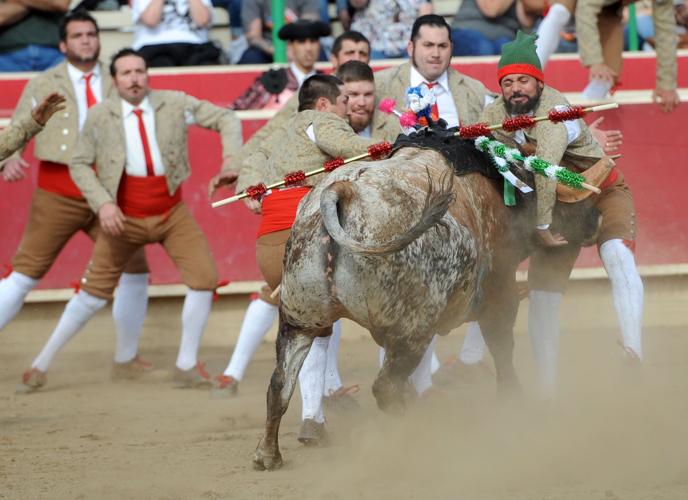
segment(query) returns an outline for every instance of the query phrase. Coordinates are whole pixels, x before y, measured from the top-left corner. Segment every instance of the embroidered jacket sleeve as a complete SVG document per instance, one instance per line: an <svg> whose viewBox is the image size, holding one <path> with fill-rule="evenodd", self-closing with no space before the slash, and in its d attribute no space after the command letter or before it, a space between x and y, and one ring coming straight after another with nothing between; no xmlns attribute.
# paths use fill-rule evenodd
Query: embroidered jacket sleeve
<svg viewBox="0 0 688 500"><path fill-rule="evenodd" d="M20 149L36 134L44 128L30 116L28 118L24 118L11 123L7 128L0 133L0 161L4 160ZM0 165L0 170L2 170L2 165Z"/></svg>
<svg viewBox="0 0 688 500"><path fill-rule="evenodd" d="M655 30L655 43L657 56L656 81L657 88L663 90L671 90L676 89L677 83L677 47L676 24L673 2L669 0L654 0L652 7L652 13Z"/></svg>
<svg viewBox="0 0 688 500"><path fill-rule="evenodd" d="M356 134L347 122L332 113L317 113L317 117L313 122L313 130L315 137L315 142L319 149L333 158L340 157L344 159L361 154L366 153L369 147L379 141L362 137Z"/></svg>
<svg viewBox="0 0 688 500"><path fill-rule="evenodd" d="M76 143L75 150L69 165L69 171L72 178L95 213L97 213L101 206L106 203L115 201L99 179L92 166L96 163L99 144L99 123L97 109L88 112L86 121ZM101 132L106 131L104 128Z"/></svg>
<svg viewBox="0 0 688 500"><path fill-rule="evenodd" d="M231 110L219 107L205 100L200 100L185 94L185 110L192 115L194 123L204 128L210 129L219 132L221 136L223 154L223 158L231 157L237 153L242 143L242 130L241 123L235 112Z"/></svg>

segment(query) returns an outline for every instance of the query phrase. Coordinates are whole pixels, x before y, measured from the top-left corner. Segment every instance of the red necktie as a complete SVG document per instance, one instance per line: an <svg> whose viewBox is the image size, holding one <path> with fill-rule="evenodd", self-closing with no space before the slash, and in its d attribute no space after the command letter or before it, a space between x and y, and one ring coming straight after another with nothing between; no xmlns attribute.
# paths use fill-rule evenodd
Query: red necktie
<svg viewBox="0 0 688 500"><path fill-rule="evenodd" d="M439 111L436 99L435 97L435 101L431 109L431 116L434 122L439 120ZM424 82L424 83L430 92L434 86L438 84L436 83L432 83Z"/></svg>
<svg viewBox="0 0 688 500"><path fill-rule="evenodd" d="M90 81L93 76L93 72L88 74L84 74L85 83L86 89L86 96L87 108L90 108L96 104L97 104L97 100L90 84Z"/></svg>
<svg viewBox="0 0 688 500"><path fill-rule="evenodd" d="M151 154L147 136L145 126L142 115L143 111L142 109L134 109L133 112L137 116L138 120L138 125L145 158L147 174L149 176L155 176L153 162Z"/></svg>

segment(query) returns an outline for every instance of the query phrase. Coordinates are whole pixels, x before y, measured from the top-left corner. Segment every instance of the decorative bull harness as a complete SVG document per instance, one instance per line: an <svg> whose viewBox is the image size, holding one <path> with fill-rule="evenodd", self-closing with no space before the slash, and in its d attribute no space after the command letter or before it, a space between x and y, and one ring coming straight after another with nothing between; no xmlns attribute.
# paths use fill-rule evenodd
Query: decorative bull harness
<svg viewBox="0 0 688 500"><path fill-rule="evenodd" d="M503 129L511 132L533 127L539 121L549 120L555 122L578 119L590 112L618 108L618 102L604 105L588 107L574 106L561 110L551 110L547 115L535 117L524 115L506 119L501 124L491 125L480 123L460 127L455 135L464 139L475 139L475 147L485 153L489 154L496 169L504 178L504 196L505 204L510 206L515 204L514 186L524 193L532 192L532 188L515 176L509 169L508 163L516 165L521 162L526 170L542 175L575 189L586 189L599 194L600 190L596 187L586 183L583 176L558 165L554 165L535 156L523 156L517 149L508 147L503 143L487 137L492 130ZM262 183L250 186L246 190L231 197L214 202L211 206L215 208L246 198L258 200L269 190L285 186L294 186L311 176L326 172L330 172L343 165L369 157L375 160L383 158L391 152L392 146L389 142L383 141L369 147L367 153L345 159L337 158L326 161L322 167L308 172L300 170L286 174L282 180L269 185ZM400 113L395 108L396 102L391 99L384 99L379 106L382 111L399 116L403 126L408 127L415 125L411 112Z"/></svg>

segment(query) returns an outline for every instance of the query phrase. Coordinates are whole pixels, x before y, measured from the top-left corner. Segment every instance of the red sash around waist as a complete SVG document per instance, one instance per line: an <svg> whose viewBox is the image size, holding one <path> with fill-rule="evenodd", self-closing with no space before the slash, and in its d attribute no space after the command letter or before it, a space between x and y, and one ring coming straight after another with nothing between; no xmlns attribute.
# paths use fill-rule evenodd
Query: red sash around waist
<svg viewBox="0 0 688 500"><path fill-rule="evenodd" d="M71 198L79 199L83 199L83 195L70 176L68 166L64 164L41 160L39 164L38 181L38 187L46 191L59 195Z"/></svg>
<svg viewBox="0 0 688 500"><path fill-rule="evenodd" d="M257 236L259 237L269 233L275 232L291 228L294 222L298 206L301 200L309 191L311 187L297 187L281 190L274 190L262 199L262 217Z"/></svg>
<svg viewBox="0 0 688 500"><path fill-rule="evenodd" d="M613 167L606 179L598 186L600 190L604 190L609 187L613 185L616 181L618 177L618 171L616 167Z"/></svg>
<svg viewBox="0 0 688 500"><path fill-rule="evenodd" d="M142 177L130 176L125 173L122 177L118 192L118 205L125 215L137 218L141 218L162 215L168 212L181 201L181 187L179 187L173 195L169 195L166 178L165 176L152 176Z"/></svg>

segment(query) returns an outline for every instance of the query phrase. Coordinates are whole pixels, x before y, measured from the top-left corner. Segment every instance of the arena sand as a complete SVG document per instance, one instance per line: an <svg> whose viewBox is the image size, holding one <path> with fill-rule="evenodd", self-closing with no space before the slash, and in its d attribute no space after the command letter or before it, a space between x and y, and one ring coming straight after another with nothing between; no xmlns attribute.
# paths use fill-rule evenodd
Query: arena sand
<svg viewBox="0 0 688 500"><path fill-rule="evenodd" d="M625 363L616 342L616 331L609 291L605 283L576 285L565 298L561 344L560 393L556 401L544 403L535 398L533 364L525 328L526 304L522 305L517 327L515 360L524 395L504 401L496 396L494 377L487 372L475 382L462 377L427 398L410 402L402 418L379 413L370 390L377 366L377 348L361 328L346 322L339 364L346 384L360 383L360 412L328 415L332 444L329 448L305 448L296 441L301 401L297 392L283 423L280 439L286 466L278 472L254 472L250 458L261 434L265 416L265 393L275 354L271 342L263 342L234 399L212 399L207 391L173 389L169 381L178 343L180 300L153 300L142 339L141 353L162 369L156 381L145 383L113 383L108 379L114 340L109 311L102 311L57 359L44 392L23 396L13 394L16 383L49 334L64 305L30 304L0 336L0 499L416 499L659 500L688 498L688 333L685 312L688 296L684 280L648 283L645 326L647 363L641 371ZM200 353L213 375L223 370L234 344L247 298L223 298L216 306ZM446 359L458 350L463 333L461 329L437 343L441 359Z"/></svg>

